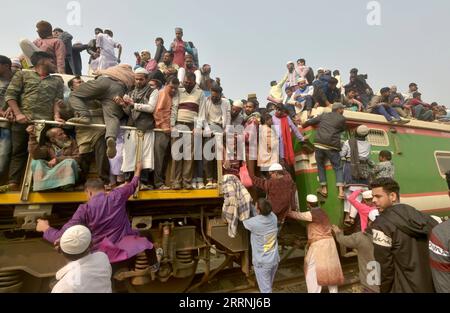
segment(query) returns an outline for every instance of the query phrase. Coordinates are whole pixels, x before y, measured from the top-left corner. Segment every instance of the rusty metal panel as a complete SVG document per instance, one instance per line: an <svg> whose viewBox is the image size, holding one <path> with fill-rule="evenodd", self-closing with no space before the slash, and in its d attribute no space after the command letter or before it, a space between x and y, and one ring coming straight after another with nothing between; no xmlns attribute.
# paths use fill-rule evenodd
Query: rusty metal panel
<svg viewBox="0 0 450 313"><path fill-rule="evenodd" d="M229 237L228 232L228 225L220 218L213 218L207 220L207 235L216 242L225 247L233 252L240 252L245 251L249 249L249 234L247 230L243 227L242 223L239 223L236 236L237 237L233 238Z"/></svg>
<svg viewBox="0 0 450 313"><path fill-rule="evenodd" d="M61 254L58 254L51 244L41 239L33 239L31 240L5 242L0 242L0 271L22 270L33 276L40 278L49 277L53 277L59 269L66 265L67 262Z"/></svg>

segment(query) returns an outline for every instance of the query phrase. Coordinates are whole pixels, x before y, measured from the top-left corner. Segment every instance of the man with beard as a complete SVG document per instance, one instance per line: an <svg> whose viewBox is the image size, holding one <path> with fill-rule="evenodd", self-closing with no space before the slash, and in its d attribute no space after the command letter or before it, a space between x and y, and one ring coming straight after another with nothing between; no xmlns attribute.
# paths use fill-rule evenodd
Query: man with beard
<svg viewBox="0 0 450 313"><path fill-rule="evenodd" d="M178 72L178 77L179 81L184 81L184 79L186 72L190 72L195 74L196 78L196 83L199 85L201 81L201 73L198 69L194 64L194 60L192 56L190 55L186 55L185 59L185 63L184 67L181 67Z"/></svg>
<svg viewBox="0 0 450 313"><path fill-rule="evenodd" d="M29 125L26 130L29 135L28 150L33 160L31 166L33 174L33 191L41 191L59 188L73 187L78 179L79 173L78 166L80 159L78 147L76 141L69 138L61 128L51 128L46 133L47 143L40 147L35 132L34 125Z"/></svg>
<svg viewBox="0 0 450 313"><path fill-rule="evenodd" d="M428 238L432 228L438 224L433 218L408 205L400 203L400 188L397 182L390 178L380 178L371 183L374 203L380 212L380 216L375 221L372 226L375 260L379 263L381 272L381 280L380 293L425 293L434 292L433 280L429 262L429 243Z"/></svg>
<svg viewBox="0 0 450 313"><path fill-rule="evenodd" d="M135 127L139 130L143 132L143 139L141 153L137 158L141 160L143 171L141 177L141 190L152 190L153 188L150 178L150 172L154 167L153 148L154 150L154 134L153 130L155 126L153 115L154 110L158 100L159 90L161 84L149 79L149 73L143 68L139 68L135 70L135 87L130 93L122 98L117 96L114 101L118 104L124 107L124 111L128 116L128 121L127 126ZM136 157L136 148L138 144L136 131L126 130L124 135L123 160L121 171L126 174L134 172Z"/></svg>
<svg viewBox="0 0 450 313"><path fill-rule="evenodd" d="M231 110L231 125L236 126L242 126L244 122L243 115L242 117L242 112L244 105L242 100L236 100L232 103Z"/></svg>
<svg viewBox="0 0 450 313"><path fill-rule="evenodd" d="M178 65L173 63L173 53L169 52L165 52L163 56L163 62L158 63L158 68L164 75L166 80L167 80L172 76L176 76L179 69Z"/></svg>
<svg viewBox="0 0 450 313"><path fill-rule="evenodd" d="M18 191L21 180L26 166L27 158L27 151L28 135L26 131L27 125L31 120L52 120L63 122L59 112L63 97L64 83L60 77L49 75L56 72L56 67L53 61L53 56L45 52L40 51L34 53L30 59L34 66L33 71L20 71L15 74L6 92L5 101L13 113L15 118L15 122L11 128L12 152L9 173L9 184L7 189L11 191Z"/></svg>
<svg viewBox="0 0 450 313"><path fill-rule="evenodd" d="M351 70L350 75L350 82L345 87L344 85L345 90L356 90L358 94L359 98L363 104L365 109L368 105L373 95L373 91L366 81L367 79L367 75L358 75L358 69L355 68Z"/></svg>
<svg viewBox="0 0 450 313"><path fill-rule="evenodd" d="M218 140L217 139L214 133L224 133L231 122L231 113L230 102L226 99L222 98L223 91L221 87L215 85L211 90L211 95L206 102L202 112L198 114L206 119L204 121L200 121L205 128L205 137L213 137L205 142L205 145L211 146L211 143L215 141L214 148L214 157L211 161L207 156L204 156L204 165L206 180L207 180L206 189L210 189L217 188L217 156L216 158L217 145L223 142L223 138ZM206 151L211 151L211 148L207 148Z"/></svg>
<svg viewBox="0 0 450 313"><path fill-rule="evenodd" d="M174 103L178 103L178 90L180 83L178 79L173 77L159 93L158 100L154 111L155 127L163 131L161 132L155 132L155 147L154 154L155 158L154 175L154 180L155 188L162 190L167 190L171 188L165 185L165 175L168 162L164 162L170 154L170 149L171 111Z"/></svg>
<svg viewBox="0 0 450 313"><path fill-rule="evenodd" d="M288 73L287 74L287 78L286 87L293 87L297 85L297 82L300 77L299 73L296 71L294 62L293 61L289 61L287 64Z"/></svg>
<svg viewBox="0 0 450 313"><path fill-rule="evenodd" d="M193 189L192 183L194 164L194 135L183 134L181 139L178 136L178 131L197 131L200 125L199 121L206 119L200 114L204 114L205 97L202 90L195 84L195 74L188 72L186 75L183 88L179 88L179 102L172 105L171 120L171 126L176 129L172 133L172 155L174 160L172 166L171 178L172 182L172 189L177 190L183 188L187 190ZM179 140L183 140L183 146L181 150L179 148L174 150L174 144L178 144ZM181 157L181 159L175 160L175 157Z"/></svg>

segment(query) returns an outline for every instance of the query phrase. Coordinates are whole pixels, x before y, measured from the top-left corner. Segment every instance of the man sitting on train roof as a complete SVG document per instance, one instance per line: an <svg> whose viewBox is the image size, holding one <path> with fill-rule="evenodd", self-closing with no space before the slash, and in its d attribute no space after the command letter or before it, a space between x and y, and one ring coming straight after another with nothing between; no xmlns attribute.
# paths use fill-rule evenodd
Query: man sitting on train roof
<svg viewBox="0 0 450 313"><path fill-rule="evenodd" d="M421 96L422 94L419 92L414 92L413 95L413 99L409 100L406 104L406 107L410 108L415 118L422 121L432 121L434 120L434 116L431 105L428 104L422 101Z"/></svg>
<svg viewBox="0 0 450 313"><path fill-rule="evenodd" d="M401 119L399 115L396 110L392 108L389 104L389 97L391 92L389 87L385 87L380 90L380 95L374 96L371 101L367 109L368 112L384 116L388 122L408 123L410 121L407 119Z"/></svg>
<svg viewBox="0 0 450 313"><path fill-rule="evenodd" d="M85 185L85 191L88 198L88 202L79 206L77 210L69 221L59 230L49 226L49 221L39 219L37 223L36 231L44 233L44 239L54 244L63 234L65 230L74 225L85 225L92 231L92 252L101 251L107 254L110 262L115 263L127 260L144 251L152 268L155 272L159 267L153 245L147 238L139 236L139 231L132 230L126 208L126 204L129 197L134 194L139 182L142 166L138 163L135 171L135 175L132 181L122 187L115 189L108 194L105 191L103 182L98 179L91 179Z"/></svg>
<svg viewBox="0 0 450 313"><path fill-rule="evenodd" d="M31 166L33 174L33 191L52 190L50 189L73 187L76 183L79 176L79 167L80 157L77 143L66 135L63 129L57 127L49 129L46 133L47 143L44 145L39 145L35 132L34 125L29 125L26 130L29 135L28 150L33 160Z"/></svg>

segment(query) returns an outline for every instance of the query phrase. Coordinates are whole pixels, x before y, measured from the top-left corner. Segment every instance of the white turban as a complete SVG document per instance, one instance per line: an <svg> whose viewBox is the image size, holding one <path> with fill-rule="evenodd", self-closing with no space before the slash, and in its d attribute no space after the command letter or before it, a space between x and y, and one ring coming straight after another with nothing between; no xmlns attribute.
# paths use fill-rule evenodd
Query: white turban
<svg viewBox="0 0 450 313"><path fill-rule="evenodd" d="M362 195L363 199L372 199L373 197L372 191L370 190L363 192Z"/></svg>
<svg viewBox="0 0 450 313"><path fill-rule="evenodd" d="M150 73L147 70L141 67L137 68L136 68L134 72L136 74L142 74L147 75Z"/></svg>
<svg viewBox="0 0 450 313"><path fill-rule="evenodd" d="M306 199L307 202L310 203L318 203L318 199L316 195L308 195Z"/></svg>
<svg viewBox="0 0 450 313"><path fill-rule="evenodd" d="M83 253L87 250L91 242L91 234L90 230L86 227L82 225L77 225L69 228L65 231L60 240L60 247L63 252L70 255L75 255Z"/></svg>

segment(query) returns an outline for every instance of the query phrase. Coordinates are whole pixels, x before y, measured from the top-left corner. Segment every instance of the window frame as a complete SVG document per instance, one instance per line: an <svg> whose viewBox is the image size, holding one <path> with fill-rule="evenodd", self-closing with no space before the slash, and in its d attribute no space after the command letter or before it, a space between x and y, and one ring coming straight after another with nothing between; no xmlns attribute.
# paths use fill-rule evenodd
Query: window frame
<svg viewBox="0 0 450 313"><path fill-rule="evenodd" d="M438 159L438 155L439 153L443 153L448 154L449 159L450 157L450 151L446 151L438 150L436 151L434 151L434 156L437 168L440 176L444 179L446 179L445 172L443 173L442 174L441 169L439 165Z"/></svg>
<svg viewBox="0 0 450 313"><path fill-rule="evenodd" d="M369 128L369 133L367 137L367 141L373 146L384 147L390 147L390 139L388 133L384 129L376 128ZM370 131L376 131L383 132L385 140L386 140L386 144L381 145L370 142L369 138L370 134Z"/></svg>

